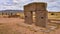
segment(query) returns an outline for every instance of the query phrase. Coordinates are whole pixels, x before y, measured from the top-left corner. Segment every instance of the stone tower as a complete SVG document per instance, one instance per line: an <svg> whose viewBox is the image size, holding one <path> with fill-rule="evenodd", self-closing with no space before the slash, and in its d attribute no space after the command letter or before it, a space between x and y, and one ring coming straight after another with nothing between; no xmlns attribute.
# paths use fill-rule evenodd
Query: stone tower
<svg viewBox="0 0 60 34"><path fill-rule="evenodd" d="M48 15L47 17L48 11L46 10L47 6L47 3L39 2L33 2L35 3L31 3L29 4L24 6L24 11L25 19L25 23L32 24L33 22L33 15L32 15L34 11L35 13L35 25L42 27L46 27L47 22L48 20L47 21Z"/></svg>

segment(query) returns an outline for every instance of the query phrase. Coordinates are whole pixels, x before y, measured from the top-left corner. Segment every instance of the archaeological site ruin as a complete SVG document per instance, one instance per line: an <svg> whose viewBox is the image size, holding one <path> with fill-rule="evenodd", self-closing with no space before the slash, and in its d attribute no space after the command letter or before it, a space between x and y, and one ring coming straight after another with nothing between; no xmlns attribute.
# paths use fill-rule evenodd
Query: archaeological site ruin
<svg viewBox="0 0 60 34"><path fill-rule="evenodd" d="M31 3L29 4L24 6L24 11L25 19L25 23L30 24L34 23L33 22L33 12L35 12L35 22L34 22L36 26L45 27L46 27L46 25L48 21L48 17L47 14L48 16L48 11L46 10L47 6L47 3L39 2L33 2L35 3Z"/></svg>

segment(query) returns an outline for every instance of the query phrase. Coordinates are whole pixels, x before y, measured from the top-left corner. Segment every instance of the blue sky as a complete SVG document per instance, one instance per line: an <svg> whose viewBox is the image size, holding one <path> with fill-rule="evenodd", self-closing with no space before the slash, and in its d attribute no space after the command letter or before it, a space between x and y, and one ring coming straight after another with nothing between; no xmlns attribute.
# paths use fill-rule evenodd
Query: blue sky
<svg viewBox="0 0 60 34"><path fill-rule="evenodd" d="M24 7L23 6L29 3L36 2L47 2L48 3L47 10L50 11L60 11L60 0L0 0L0 10L10 10L8 9L15 10L23 10Z"/></svg>

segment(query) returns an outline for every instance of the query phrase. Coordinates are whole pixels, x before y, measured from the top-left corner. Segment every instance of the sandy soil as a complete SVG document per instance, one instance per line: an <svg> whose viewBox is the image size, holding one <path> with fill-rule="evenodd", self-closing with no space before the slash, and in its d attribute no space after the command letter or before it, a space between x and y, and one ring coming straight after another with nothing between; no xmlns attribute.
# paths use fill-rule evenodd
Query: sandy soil
<svg viewBox="0 0 60 34"><path fill-rule="evenodd" d="M0 18L0 34L60 34L60 29L57 29L50 32L44 32L41 28L36 26L33 24L32 25L26 24L24 23L24 19L16 18ZM44 27L43 29L45 30ZM46 31L47 31L47 30L46 29Z"/></svg>

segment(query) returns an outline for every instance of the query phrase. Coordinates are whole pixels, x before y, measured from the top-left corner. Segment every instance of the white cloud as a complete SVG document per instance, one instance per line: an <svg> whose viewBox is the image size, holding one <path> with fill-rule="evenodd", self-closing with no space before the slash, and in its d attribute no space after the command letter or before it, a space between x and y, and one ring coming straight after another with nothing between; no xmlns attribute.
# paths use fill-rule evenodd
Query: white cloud
<svg viewBox="0 0 60 34"><path fill-rule="evenodd" d="M47 2L48 4L48 8L47 8L50 12L50 10L53 11L60 11L60 0L1 0L0 5L0 10L7 9L23 9L23 6L26 4L33 2Z"/></svg>

